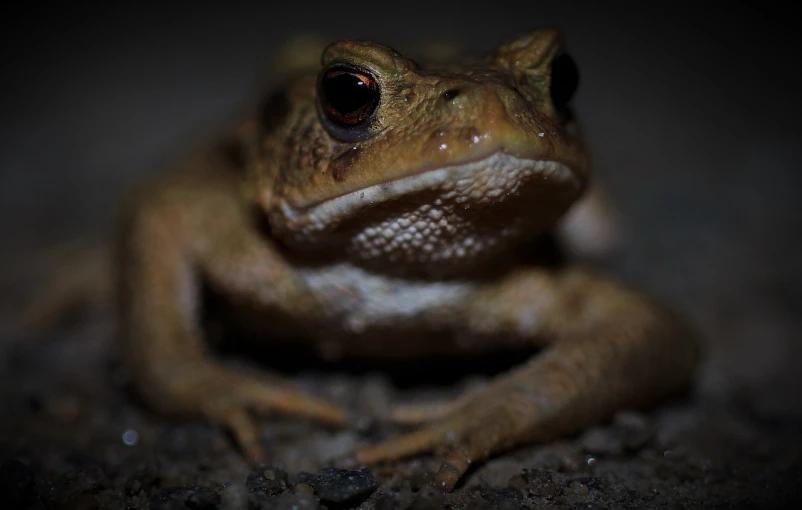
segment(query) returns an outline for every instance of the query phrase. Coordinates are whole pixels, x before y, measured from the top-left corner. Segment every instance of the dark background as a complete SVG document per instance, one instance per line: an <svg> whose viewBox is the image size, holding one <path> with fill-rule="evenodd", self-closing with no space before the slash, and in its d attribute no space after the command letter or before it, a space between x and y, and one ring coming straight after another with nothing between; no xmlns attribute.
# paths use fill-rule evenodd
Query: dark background
<svg viewBox="0 0 802 510"><path fill-rule="evenodd" d="M765 418L788 419L802 416L802 370L802 265L800 259L802 224L802 108L797 17L764 3L750 9L732 4L716 9L681 3L535 2L439 3L282 2L194 4L190 7L120 7L109 3L18 6L4 8L0 106L0 275L9 288L25 288L30 257L53 243L108 230L116 202L127 186L155 173L188 144L225 122L261 88L278 45L297 33L319 34L326 39L367 38L388 44L403 52L425 41L456 42L471 49L486 50L508 35L549 24L561 28L583 75L576 106L594 153L598 176L618 205L625 222L626 246L612 265L619 277L662 296L692 318L704 334L708 359L699 377L699 394L714 401L738 401ZM3 310L14 309L19 297L5 291Z"/></svg>

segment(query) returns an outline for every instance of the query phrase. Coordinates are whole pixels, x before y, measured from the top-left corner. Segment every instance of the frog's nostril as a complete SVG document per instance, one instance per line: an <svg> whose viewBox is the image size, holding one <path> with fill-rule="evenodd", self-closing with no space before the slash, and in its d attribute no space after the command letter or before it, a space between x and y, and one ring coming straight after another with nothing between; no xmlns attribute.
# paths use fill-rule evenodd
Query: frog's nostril
<svg viewBox="0 0 802 510"><path fill-rule="evenodd" d="M460 90L458 89L450 89L445 92L444 92L442 96L444 100L449 101L453 100L455 98L460 95Z"/></svg>

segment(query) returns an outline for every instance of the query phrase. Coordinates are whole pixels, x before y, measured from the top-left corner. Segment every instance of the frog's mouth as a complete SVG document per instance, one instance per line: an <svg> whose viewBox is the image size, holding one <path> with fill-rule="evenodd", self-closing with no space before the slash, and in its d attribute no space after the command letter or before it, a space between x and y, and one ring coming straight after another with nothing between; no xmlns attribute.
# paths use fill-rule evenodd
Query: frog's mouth
<svg viewBox="0 0 802 510"><path fill-rule="evenodd" d="M573 170L563 163L551 160L540 160L520 158L499 150L484 158L469 162L424 171L350 192L307 207L295 207L283 200L280 205L282 228L292 231L309 231L322 230L353 217L359 212L365 209L390 206L406 198L426 192L435 194L433 206L440 206L444 209L467 209L472 206L487 206L504 202L514 197L527 197L533 189L559 194L578 195L582 188L582 181Z"/></svg>
<svg viewBox="0 0 802 510"><path fill-rule="evenodd" d="M349 259L363 266L383 271L400 271L405 274L438 275L457 274L464 269L491 261L511 244L550 228L582 192L583 182L569 166L556 161L519 158L500 151L479 160L425 171L391 181L372 185L299 210L286 202L269 218L273 232L292 250L317 256L345 251Z"/></svg>

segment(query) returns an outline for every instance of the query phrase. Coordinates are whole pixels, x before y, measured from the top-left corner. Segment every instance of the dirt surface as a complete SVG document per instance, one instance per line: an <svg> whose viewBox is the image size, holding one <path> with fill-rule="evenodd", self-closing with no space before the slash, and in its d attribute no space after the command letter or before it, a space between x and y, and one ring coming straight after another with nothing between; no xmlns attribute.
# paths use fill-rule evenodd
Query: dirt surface
<svg viewBox="0 0 802 510"><path fill-rule="evenodd" d="M191 12L104 7L87 14L75 6L63 12L44 7L26 13L11 11L15 26L3 32L5 72L0 143L0 431L0 508L81 508L298 508L428 509L449 508L794 508L802 501L802 311L802 208L798 197L802 182L800 74L795 67L798 31L790 14L729 6L726 11L668 8L533 3L524 9L501 2L493 10L410 4L379 17L376 9L347 11L336 3L265 5L249 3L224 9L199 6ZM46 335L23 335L13 328L21 307L48 274L37 258L55 243L108 231L117 198L129 185L156 171L187 143L224 122L254 87L274 46L300 31L322 32L327 38L370 37L404 48L421 38L458 40L473 48L487 48L505 35L549 23L563 28L583 74L577 108L588 134L599 176L620 208L626 242L605 268L625 281L658 295L688 317L702 335L706 356L691 393L643 412L622 412L611 421L574 438L515 450L476 467L454 492L444 496L427 485L437 463L428 457L352 472L330 469L332 457L398 430L366 419L353 429L333 430L302 421L267 416L261 426L270 464L255 469L245 464L223 431L199 421L169 421L148 411L132 395L118 356L113 323L102 314ZM494 366L453 366L448 379L430 380L424 366L351 370L296 362L287 375L300 386L367 415L399 402L447 398L510 363Z"/></svg>
<svg viewBox="0 0 802 510"><path fill-rule="evenodd" d="M15 508L147 508L237 509L344 508L380 509L471 508L679 508L716 507L779 508L800 500L802 441L798 422L760 420L746 406L723 406L694 395L645 413L620 412L611 423L588 430L581 436L541 446L519 449L477 467L454 493L443 495L429 483L437 464L429 456L361 472L326 468L329 460L354 446L394 431L392 427L365 421L358 430L328 430L309 422L277 418L265 420L262 430L270 464L252 469L243 460L224 431L201 422L171 423L149 413L132 398L109 335L109 325L96 324L32 345L21 346L6 352L0 401L5 414L0 429L0 498ZM395 390L393 381L382 375L307 373L295 377L298 384L357 410L381 409L401 400L446 397L456 388L436 387Z"/></svg>

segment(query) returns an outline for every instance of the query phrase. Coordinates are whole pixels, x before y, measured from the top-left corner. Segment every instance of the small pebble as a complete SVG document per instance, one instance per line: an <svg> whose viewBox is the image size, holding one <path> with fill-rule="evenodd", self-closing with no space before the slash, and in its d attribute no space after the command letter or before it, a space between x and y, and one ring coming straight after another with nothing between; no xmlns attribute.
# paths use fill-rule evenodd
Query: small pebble
<svg viewBox="0 0 802 510"><path fill-rule="evenodd" d="M287 487L287 473L280 469L268 466L262 466L251 471L248 475L246 482L246 487L249 492L254 493L260 493L266 496L274 496L284 491Z"/></svg>
<svg viewBox="0 0 802 510"><path fill-rule="evenodd" d="M122 440L125 445L130 446L136 446L139 441L139 434L137 430L132 429L128 429L123 432L122 436Z"/></svg>
<svg viewBox="0 0 802 510"><path fill-rule="evenodd" d="M544 470L537 469L535 470L531 470L528 474L528 489L530 494L544 498L552 498L560 494L563 490L561 486L553 480L554 478L551 472Z"/></svg>
<svg viewBox="0 0 802 510"><path fill-rule="evenodd" d="M356 506L367 498L378 488L378 484L370 471L366 469L357 471L334 468L327 468L321 470L317 475L310 479L308 475L304 476L299 475L299 482L309 483L322 502L329 504L342 504L347 503Z"/></svg>

